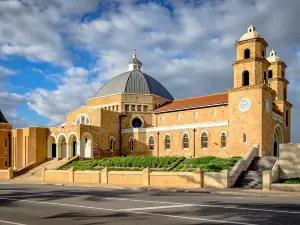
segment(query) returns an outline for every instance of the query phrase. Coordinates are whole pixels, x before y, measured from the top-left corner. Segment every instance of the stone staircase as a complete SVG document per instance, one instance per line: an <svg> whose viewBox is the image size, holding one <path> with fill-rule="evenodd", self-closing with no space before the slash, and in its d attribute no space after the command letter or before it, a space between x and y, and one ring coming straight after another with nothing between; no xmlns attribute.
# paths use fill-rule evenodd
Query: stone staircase
<svg viewBox="0 0 300 225"><path fill-rule="evenodd" d="M64 164L68 159L61 159L59 160L56 158L52 159L51 159L35 167L31 170L26 173L21 175L14 179L31 180L41 180L42 178L42 169L45 168L49 170L53 170L58 168Z"/></svg>
<svg viewBox="0 0 300 225"><path fill-rule="evenodd" d="M271 170L276 161L277 157L262 157L264 158L259 157L255 157L251 163L247 171L243 171L239 177L233 187L260 189L262 188L262 181L263 171L266 170Z"/></svg>

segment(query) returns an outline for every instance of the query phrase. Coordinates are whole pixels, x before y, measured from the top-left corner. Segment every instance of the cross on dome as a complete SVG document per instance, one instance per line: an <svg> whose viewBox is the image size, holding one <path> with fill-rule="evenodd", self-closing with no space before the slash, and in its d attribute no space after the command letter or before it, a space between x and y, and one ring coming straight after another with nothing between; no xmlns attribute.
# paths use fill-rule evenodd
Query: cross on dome
<svg viewBox="0 0 300 225"><path fill-rule="evenodd" d="M256 29L251 22L250 25L248 28L248 33L255 31Z"/></svg>
<svg viewBox="0 0 300 225"><path fill-rule="evenodd" d="M129 71L137 70L141 70L142 64L137 58L136 54L136 50L134 47L133 59L128 63L129 65Z"/></svg>

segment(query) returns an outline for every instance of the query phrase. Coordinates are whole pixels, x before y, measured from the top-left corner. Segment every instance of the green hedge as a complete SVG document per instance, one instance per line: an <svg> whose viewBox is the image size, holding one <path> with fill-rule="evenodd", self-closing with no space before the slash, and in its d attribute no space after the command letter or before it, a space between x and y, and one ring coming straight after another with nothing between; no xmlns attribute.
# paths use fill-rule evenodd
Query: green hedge
<svg viewBox="0 0 300 225"><path fill-rule="evenodd" d="M199 168L204 172L219 172L226 169L226 170L230 170L237 162L240 158L241 157L225 158L219 158L212 156L207 157L195 158L187 159L177 166L174 170L177 171L193 171L198 168Z"/></svg>
<svg viewBox="0 0 300 225"><path fill-rule="evenodd" d="M142 168L141 169L149 167L149 168L153 168L156 170L163 170L165 171L170 170L177 166L181 162L186 158L182 157L164 157L142 156L137 157L135 156L131 156L127 157L114 157L101 159L87 160L80 160L74 161L59 169L68 169L72 167L77 170L100 170L106 167L111 168L110 170L116 170L112 168Z"/></svg>
<svg viewBox="0 0 300 225"><path fill-rule="evenodd" d="M165 157L143 156L131 156L127 157L115 157L100 159L87 159L74 161L68 164L61 168L66 170L72 167L76 170L101 170L105 167L108 167L108 170L121 171L130 171L134 170L139 171L144 169L148 167L155 171L189 171L191 172L196 170L194 169L200 168L204 172L219 172L225 169L229 170L233 167L240 158L241 157L225 158L219 158L211 156L209 157L196 158L186 159L183 157Z"/></svg>
<svg viewBox="0 0 300 225"><path fill-rule="evenodd" d="M300 184L300 177L296 178L292 178L288 179L283 182L285 184Z"/></svg>

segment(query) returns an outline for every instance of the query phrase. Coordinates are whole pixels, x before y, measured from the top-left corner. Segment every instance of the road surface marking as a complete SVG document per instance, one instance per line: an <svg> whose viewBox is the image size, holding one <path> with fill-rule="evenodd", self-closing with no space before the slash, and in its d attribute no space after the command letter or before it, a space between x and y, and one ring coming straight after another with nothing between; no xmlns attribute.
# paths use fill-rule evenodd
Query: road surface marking
<svg viewBox="0 0 300 225"><path fill-rule="evenodd" d="M138 211L143 210L158 209L172 208L181 207L190 207L195 205L192 204L184 204L180 205L176 205L160 206L152 207L136 208L123 209L121 210L128 211Z"/></svg>
<svg viewBox="0 0 300 225"><path fill-rule="evenodd" d="M209 207L214 208L233 209L237 210L254 211L266 212L279 213L296 214L300 214L300 211L291 211L281 210L277 210L262 208L251 208L235 206L226 206L218 205L200 204L192 204L196 207ZM144 200L132 199L122 198L104 197L92 197L95 198L122 201L130 201L150 203L164 204L181 205L186 204L190 204L192 203L174 202L166 202L156 201ZM74 197L81 197L90 196L88 195L62 194L58 194L56 193L55 195L67 196ZM52 194L36 194L32 193L32 197L45 196L52 196ZM6 196L9 197L13 197L11 196Z"/></svg>
<svg viewBox="0 0 300 225"><path fill-rule="evenodd" d="M8 221L0 220L0 223L10 224L15 225L27 225L25 224L17 223Z"/></svg>
<svg viewBox="0 0 300 225"><path fill-rule="evenodd" d="M133 211L129 211L129 212L123 209L118 209L120 210L115 209L105 208L93 207L89 206L75 205L59 203L51 202L36 201L28 200L21 200L13 198L10 198L0 197L0 199L4 199L7 200L24 202L40 204L49 205L65 206L70 207L88 209L117 212L127 212L133 214L149 215L176 218L184 219L189 220L193 220L211 222L219 223L223 224L225 223L229 224L244 225L257 225L259 224L254 224L239 222L220 220L208 219L196 217L177 216L165 214L156 213L152 213ZM14 224L17 225L26 225L24 224Z"/></svg>

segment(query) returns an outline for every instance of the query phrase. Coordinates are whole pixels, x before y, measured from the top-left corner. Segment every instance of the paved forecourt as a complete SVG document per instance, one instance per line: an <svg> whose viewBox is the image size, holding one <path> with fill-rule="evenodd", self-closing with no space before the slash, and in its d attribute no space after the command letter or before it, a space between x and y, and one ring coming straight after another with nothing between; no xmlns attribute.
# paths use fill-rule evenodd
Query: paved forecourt
<svg viewBox="0 0 300 225"><path fill-rule="evenodd" d="M64 224L69 225L86 224L141 224L145 225L150 224L255 224L298 224L300 217L300 199L296 197L252 197L211 195L200 193L184 193L157 191L149 191L137 189L90 188L76 187L10 184L0 184L0 224L32 225L49 224Z"/></svg>

